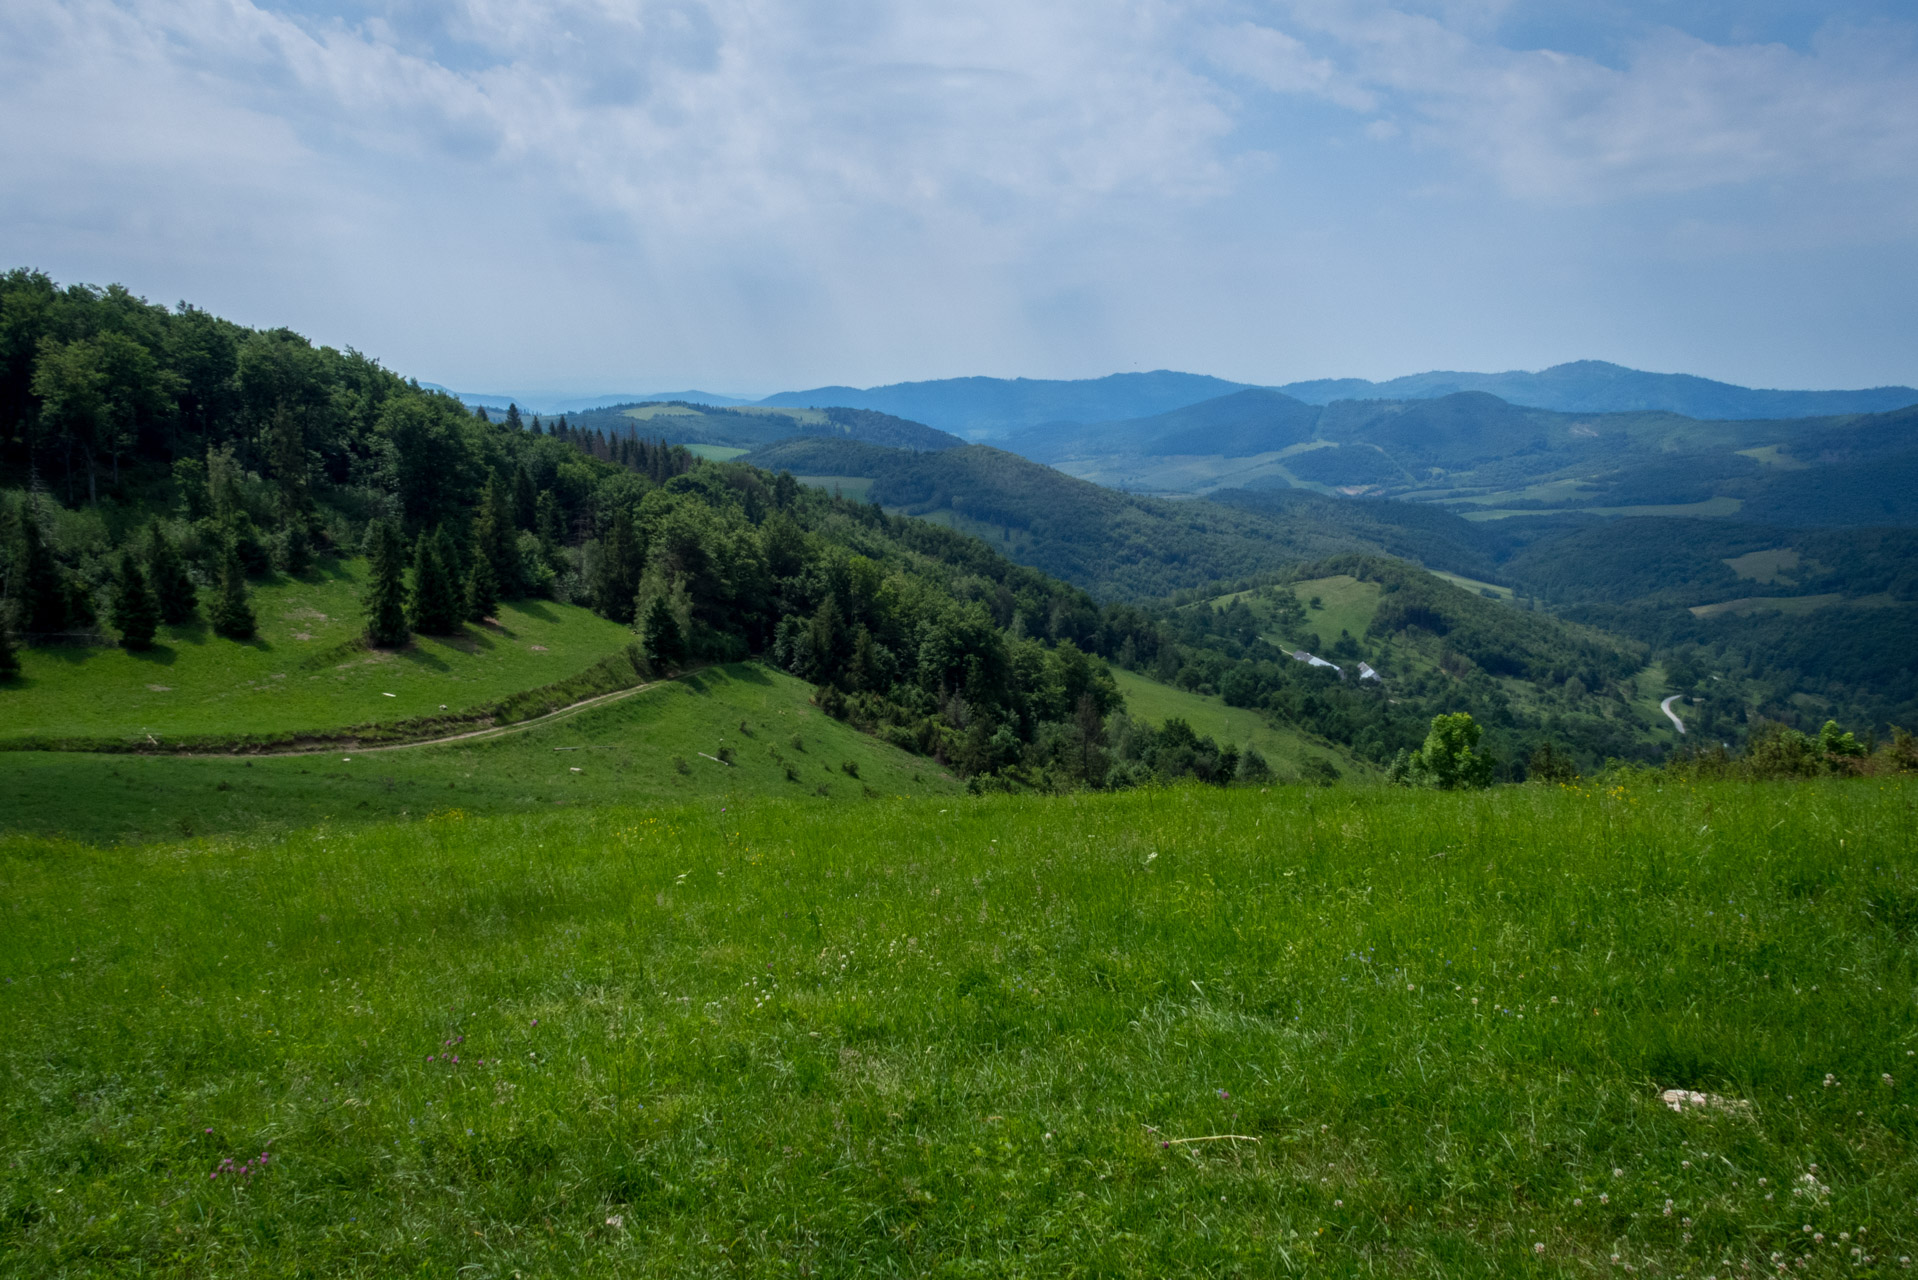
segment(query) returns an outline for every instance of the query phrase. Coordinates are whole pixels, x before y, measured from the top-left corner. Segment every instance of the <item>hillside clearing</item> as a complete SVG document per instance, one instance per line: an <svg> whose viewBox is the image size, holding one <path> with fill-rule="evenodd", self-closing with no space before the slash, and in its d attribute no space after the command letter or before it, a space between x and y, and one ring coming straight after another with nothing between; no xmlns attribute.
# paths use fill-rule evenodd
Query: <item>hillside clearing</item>
<svg viewBox="0 0 1918 1280"><path fill-rule="evenodd" d="M323 823L356 825L454 810L470 814L522 814L551 807L683 802L695 797L796 796L823 805L876 796L956 791L959 784L936 763L901 751L817 712L805 683L753 663L707 670L534 726L456 743L383 751L350 749L319 755L208 758L35 752L0 752L0 832L32 832L100 842L151 839L180 834L286 829Z"/></svg>
<svg viewBox="0 0 1918 1280"><path fill-rule="evenodd" d="M122 737L311 732L463 712L514 693L570 678L633 641L630 630L580 607L533 599L501 604L495 624L467 624L453 637L418 636L399 650L371 650L359 643L364 624L359 601L364 561L330 562L302 580L281 576L252 588L259 635L243 643L219 638L202 622L161 629L156 646L144 654L113 647L43 647L22 650L22 674L4 693L6 738Z"/></svg>

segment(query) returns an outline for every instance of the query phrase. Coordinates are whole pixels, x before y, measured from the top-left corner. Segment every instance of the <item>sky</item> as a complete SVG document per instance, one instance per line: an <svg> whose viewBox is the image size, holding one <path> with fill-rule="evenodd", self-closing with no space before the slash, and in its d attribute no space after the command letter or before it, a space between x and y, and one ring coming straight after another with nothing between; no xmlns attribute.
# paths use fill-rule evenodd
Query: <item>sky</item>
<svg viewBox="0 0 1918 1280"><path fill-rule="evenodd" d="M1918 385L1918 11L1906 0L967 0L466 0L454 3L212 0L7 0L0 21L0 266L24 265L350 346L409 376L459 388L577 395L691 389L738 393L978 374L1070 378L1168 367L1269 385L1305 378L1528 368L1586 357L1767 387Z"/></svg>

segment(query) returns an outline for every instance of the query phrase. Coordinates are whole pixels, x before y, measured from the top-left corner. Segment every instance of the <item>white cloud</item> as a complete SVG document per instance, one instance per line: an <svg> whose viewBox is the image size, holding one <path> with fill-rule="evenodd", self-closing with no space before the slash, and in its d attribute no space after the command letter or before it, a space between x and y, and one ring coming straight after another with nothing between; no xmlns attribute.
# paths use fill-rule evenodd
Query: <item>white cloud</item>
<svg viewBox="0 0 1918 1280"><path fill-rule="evenodd" d="M1512 52L1494 41L1506 0L1437 0L1420 8L1351 0L984 0L958 7L875 0L401 0L331 19L234 0L14 0L0 9L0 231L19 260L219 303L253 320L299 319L442 381L516 360L529 378L653 368L663 377L884 379L965 370L1081 372L1255 350L1275 292L1302 288L1292 243L1307 247L1328 292L1353 268L1330 257L1466 256L1462 244L1361 243L1352 214L1434 188L1516 207L1617 204L1758 185L1830 180L1909 191L1918 162L1911 26L1829 31L1813 48L1716 44L1656 31L1612 65L1572 52ZM501 324L501 309L539 322Z"/></svg>

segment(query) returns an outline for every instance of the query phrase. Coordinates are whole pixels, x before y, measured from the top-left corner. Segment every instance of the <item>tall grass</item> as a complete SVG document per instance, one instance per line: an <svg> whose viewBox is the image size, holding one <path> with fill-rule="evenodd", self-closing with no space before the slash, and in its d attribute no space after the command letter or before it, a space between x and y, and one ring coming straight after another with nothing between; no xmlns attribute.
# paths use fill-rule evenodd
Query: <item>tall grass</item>
<svg viewBox="0 0 1918 1280"><path fill-rule="evenodd" d="M1912 1091L1918 1080L1918 883L1911 784L1834 782L1433 793L1153 791L1112 796L885 801L833 813L762 802L696 811L539 814L113 850L18 839L0 848L4 1176L0 1244L18 1274L1394 1274L1683 1274L1889 1271L1918 1247ZM1745 1106L1673 1113L1656 1096L1667 1087L1702 1091Z"/></svg>

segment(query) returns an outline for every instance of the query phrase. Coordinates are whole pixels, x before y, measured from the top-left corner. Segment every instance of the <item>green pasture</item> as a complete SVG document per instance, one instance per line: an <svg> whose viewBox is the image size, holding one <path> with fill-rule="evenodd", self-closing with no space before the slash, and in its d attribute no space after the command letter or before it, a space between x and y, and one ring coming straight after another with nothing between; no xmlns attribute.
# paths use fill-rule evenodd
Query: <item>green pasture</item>
<svg viewBox="0 0 1918 1280"><path fill-rule="evenodd" d="M712 461L726 462L747 454L750 450L738 447L696 443L681 446L697 457Z"/></svg>
<svg viewBox="0 0 1918 1280"><path fill-rule="evenodd" d="M24 1276L1067 1275L1743 1276L1896 1274L1917 1249L1918 879L1910 783L1679 786L1629 783L1603 790L1532 787L1463 795L1382 789L1156 790L1103 796L886 799L848 809L769 800L430 820L110 848L22 837L1 843L0 1233L8 1272ZM1664 1089L1701 1095L1672 1111Z"/></svg>
<svg viewBox="0 0 1918 1280"><path fill-rule="evenodd" d="M867 499L874 481L871 477L832 475L802 475L794 477L797 482L812 487L818 488L853 501L863 502Z"/></svg>
<svg viewBox="0 0 1918 1280"><path fill-rule="evenodd" d="M1334 576L1295 583L1292 588L1300 603L1306 607L1306 629L1319 633L1323 648L1329 649L1342 630L1347 630L1356 639L1362 639L1377 611L1382 592L1379 583L1362 581L1342 574ZM1287 644L1299 644L1300 637L1285 636ZM1316 596L1323 607L1313 609L1309 603Z"/></svg>
<svg viewBox="0 0 1918 1280"><path fill-rule="evenodd" d="M71 752L0 752L0 832L32 832L106 843L203 834L420 819L451 809L474 815L530 813L560 807L682 803L698 798L793 796L822 806L886 795L956 791L958 783L934 762L904 753L823 714L810 705L811 685L755 663L702 671L573 713L479 739L437 745L244 758L112 755Z"/></svg>
<svg viewBox="0 0 1918 1280"><path fill-rule="evenodd" d="M253 585L252 606L259 624L257 637L243 642L216 637L201 619L180 627L162 627L153 650L134 654L115 647L52 646L22 650L22 673L0 689L0 739L51 737L166 738L173 735L303 732L461 712L515 693L571 678L633 640L630 631L581 607L537 600L502 603L495 624L468 624L454 637L416 636L409 646L395 651L369 650L359 643L365 625L360 603L364 561L326 562L303 579L283 576Z"/></svg>
<svg viewBox="0 0 1918 1280"><path fill-rule="evenodd" d="M1156 682L1117 666L1111 670L1125 699L1127 713L1156 727L1173 717L1183 718L1200 736L1210 736L1221 745L1252 746L1265 758L1282 781L1298 781L1301 765L1312 759L1324 760L1346 777L1372 775L1371 767L1290 727L1277 725L1255 710L1229 706L1220 697L1192 692Z"/></svg>

